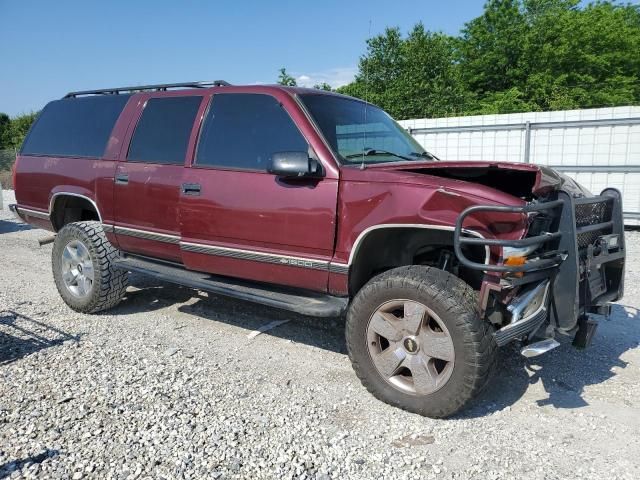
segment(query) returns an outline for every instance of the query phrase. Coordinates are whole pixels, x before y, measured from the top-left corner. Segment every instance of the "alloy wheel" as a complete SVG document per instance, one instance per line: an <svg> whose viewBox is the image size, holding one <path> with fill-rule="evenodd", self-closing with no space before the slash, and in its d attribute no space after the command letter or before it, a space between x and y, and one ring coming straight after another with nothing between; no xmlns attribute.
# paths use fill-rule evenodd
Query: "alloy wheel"
<svg viewBox="0 0 640 480"><path fill-rule="evenodd" d="M428 395L438 390L445 385L451 376L455 360L455 353L452 339L444 323L437 314L421 303L415 301L398 299L381 304L371 317L367 327L367 341L369 354L378 373L393 387L406 393L416 395Z"/></svg>
<svg viewBox="0 0 640 480"><path fill-rule="evenodd" d="M93 263L88 249L80 240L73 240L65 246L62 255L61 267L63 280L66 287L72 295L81 298L85 298L90 294L93 287L94 279L94 272Z"/></svg>

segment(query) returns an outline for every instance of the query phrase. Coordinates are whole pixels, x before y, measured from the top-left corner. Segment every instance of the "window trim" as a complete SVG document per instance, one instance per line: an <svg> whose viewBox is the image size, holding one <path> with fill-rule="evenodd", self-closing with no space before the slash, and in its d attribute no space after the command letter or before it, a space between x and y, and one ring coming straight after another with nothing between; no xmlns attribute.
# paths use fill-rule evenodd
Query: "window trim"
<svg viewBox="0 0 640 480"><path fill-rule="evenodd" d="M284 111L293 125L307 145L307 151L313 148L311 143L298 126L288 110L282 102L274 95L270 93L238 92L213 92L206 108L204 112L199 126L192 158L189 167L194 168L210 170L217 170L241 172L252 173L260 173L273 176L276 176L265 169L242 168L238 167L217 165L203 165L197 163L198 152L200 145L202 130L214 101L216 96L221 95L243 95L266 96L272 98Z"/></svg>
<svg viewBox="0 0 640 480"><path fill-rule="evenodd" d="M104 154L101 156L87 156L71 155L51 154L47 154L23 153L20 151L18 151L18 155L22 157L36 157L59 158L79 159L94 160L101 160L105 159ZM105 149L106 152L106 146Z"/></svg>
<svg viewBox="0 0 640 480"><path fill-rule="evenodd" d="M317 123L314 117L313 117L300 96L301 95L297 93L293 96L295 101L305 116L307 120L314 130L316 134L321 141L324 145L328 152L332 155L334 162L338 168L342 167L342 163L339 159L339 155L333 149L326 138L324 134ZM329 96L329 95L321 93L316 94L319 95L324 95Z"/></svg>
<svg viewBox="0 0 640 480"><path fill-rule="evenodd" d="M207 94L199 94L165 95L149 95L143 99L144 103L138 111L137 117L131 120L130 132L128 138L126 151L120 161L133 164L139 164L175 166L186 166L189 159L189 145L196 122L199 122L198 131L200 131L202 120L197 117L202 107L202 102L207 100ZM129 159L129 155L130 151L136 131L143 117L146 108L150 100L156 99L179 98L193 98L191 97L200 98L200 103L199 103L193 118L187 139L187 143L185 147L184 158L179 162L165 162ZM196 142L199 140L196 137Z"/></svg>

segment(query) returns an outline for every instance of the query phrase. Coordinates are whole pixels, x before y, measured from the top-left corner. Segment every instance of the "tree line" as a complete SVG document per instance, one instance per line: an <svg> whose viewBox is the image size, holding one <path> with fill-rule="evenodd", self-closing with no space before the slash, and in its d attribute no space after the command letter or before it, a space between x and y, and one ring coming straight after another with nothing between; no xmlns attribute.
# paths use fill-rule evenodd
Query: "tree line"
<svg viewBox="0 0 640 480"><path fill-rule="evenodd" d="M640 103L640 6L602 0L581 7L579 0L488 0L481 15L467 23L457 36L426 30L420 22L404 36L399 28L387 28L384 33L367 40L366 53L360 58L357 76L352 83L337 89L341 93L364 99L380 106L398 119L572 109L636 104ZM287 71L281 70L280 81Z"/></svg>

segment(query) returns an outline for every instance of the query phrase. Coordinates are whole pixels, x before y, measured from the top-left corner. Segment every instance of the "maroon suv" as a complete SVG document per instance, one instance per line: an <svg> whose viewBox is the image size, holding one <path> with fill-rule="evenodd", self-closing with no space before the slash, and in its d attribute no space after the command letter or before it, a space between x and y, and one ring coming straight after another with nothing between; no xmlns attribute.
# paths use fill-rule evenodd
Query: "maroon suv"
<svg viewBox="0 0 640 480"><path fill-rule="evenodd" d="M276 86L233 86L221 81L74 92L46 106L29 132L15 165L16 204L11 207L25 222L56 232L52 260L54 280L64 301L77 312L95 312L116 306L126 290L128 271L141 272L171 282L317 317L346 315L346 341L353 367L364 385L381 400L416 413L441 418L462 409L488 382L497 348L515 340L522 342L524 356L534 356L557 346L557 335L572 335L578 348L589 345L597 324L589 313L608 314L609 304L622 296L625 254L620 192L607 188L598 197L553 170L534 165L492 162L443 162L427 152L384 111L366 102L324 91Z"/></svg>

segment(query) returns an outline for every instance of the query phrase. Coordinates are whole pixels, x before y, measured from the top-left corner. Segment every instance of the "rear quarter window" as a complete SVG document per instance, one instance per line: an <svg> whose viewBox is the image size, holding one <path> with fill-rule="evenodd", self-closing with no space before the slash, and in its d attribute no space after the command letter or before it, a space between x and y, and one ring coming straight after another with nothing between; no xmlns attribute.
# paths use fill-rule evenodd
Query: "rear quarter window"
<svg viewBox="0 0 640 480"><path fill-rule="evenodd" d="M103 155L114 125L131 95L110 95L104 96L73 98L68 98L51 102L45 106L27 136L20 153L26 155L70 156L98 158Z"/></svg>

